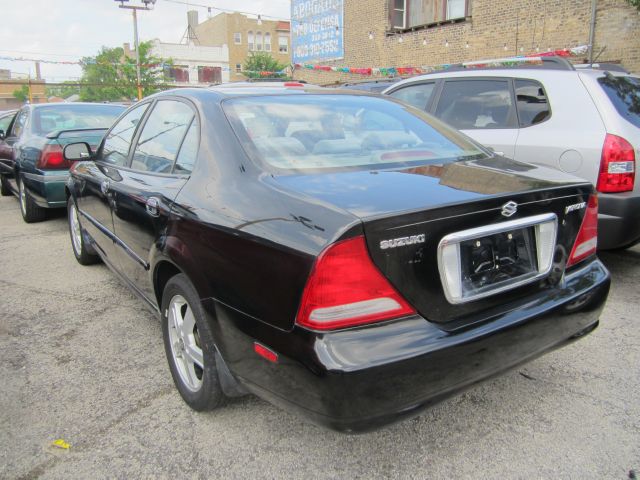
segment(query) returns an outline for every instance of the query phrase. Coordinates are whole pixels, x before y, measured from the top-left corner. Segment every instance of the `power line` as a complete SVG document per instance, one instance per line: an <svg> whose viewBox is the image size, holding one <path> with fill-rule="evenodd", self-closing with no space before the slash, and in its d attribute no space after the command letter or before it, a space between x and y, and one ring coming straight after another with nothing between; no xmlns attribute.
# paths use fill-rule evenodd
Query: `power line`
<svg viewBox="0 0 640 480"><path fill-rule="evenodd" d="M179 0L161 0L168 3L180 4L195 7L205 8L209 10L214 10L227 13L240 13L246 15L259 16L262 18L270 18L276 20L282 20L289 21L289 18L285 18L274 16L253 12L249 12L238 10L216 7L211 5L199 4L187 1Z"/></svg>
<svg viewBox="0 0 640 480"><path fill-rule="evenodd" d="M77 55L71 54L49 53L45 52L27 51L16 50L4 49L0 49L0 52L16 53L25 54L47 55L52 56L56 56L73 57L77 58L79 56Z"/></svg>

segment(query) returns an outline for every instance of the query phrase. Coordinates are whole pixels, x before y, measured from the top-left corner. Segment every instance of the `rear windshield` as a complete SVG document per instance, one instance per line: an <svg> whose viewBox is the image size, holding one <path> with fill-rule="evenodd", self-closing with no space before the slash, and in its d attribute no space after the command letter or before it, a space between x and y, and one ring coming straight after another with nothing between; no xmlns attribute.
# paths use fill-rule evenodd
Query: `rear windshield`
<svg viewBox="0 0 640 480"><path fill-rule="evenodd" d="M93 128L109 128L117 117L122 113L125 107L118 105L109 105L103 104L85 105L61 104L54 106L50 106L35 109L33 118L32 127L34 133L38 135L44 135L51 132L61 130Z"/></svg>
<svg viewBox="0 0 640 480"><path fill-rule="evenodd" d="M392 100L378 97L323 94L296 95L234 98L224 102L224 109L237 135L248 154L259 162L278 169L295 171L308 170L376 168L393 168L403 165L414 165L466 159L486 158L487 153L465 136L436 119Z"/></svg>
<svg viewBox="0 0 640 480"><path fill-rule="evenodd" d="M623 117L637 127L640 127L640 78L627 76L616 76L608 75L598 79L598 81L617 110Z"/></svg>

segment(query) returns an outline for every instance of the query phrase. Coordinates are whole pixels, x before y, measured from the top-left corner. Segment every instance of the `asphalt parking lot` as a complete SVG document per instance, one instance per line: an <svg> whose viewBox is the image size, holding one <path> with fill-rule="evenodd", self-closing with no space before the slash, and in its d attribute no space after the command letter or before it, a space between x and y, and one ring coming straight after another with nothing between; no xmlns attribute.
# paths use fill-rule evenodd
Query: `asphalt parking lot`
<svg viewBox="0 0 640 480"><path fill-rule="evenodd" d="M164 355L159 322L103 265L80 267L71 252L64 212L41 224L23 224L15 198L0 198L0 478L340 478L607 478L628 479L630 469L640 470L640 249L600 255L613 274L613 287L599 329L586 338L442 403L416 418L370 434L351 436L325 431L252 396L233 400L220 411L202 414L189 410L174 388ZM55 449L51 443L60 437L71 445L69 450Z"/></svg>

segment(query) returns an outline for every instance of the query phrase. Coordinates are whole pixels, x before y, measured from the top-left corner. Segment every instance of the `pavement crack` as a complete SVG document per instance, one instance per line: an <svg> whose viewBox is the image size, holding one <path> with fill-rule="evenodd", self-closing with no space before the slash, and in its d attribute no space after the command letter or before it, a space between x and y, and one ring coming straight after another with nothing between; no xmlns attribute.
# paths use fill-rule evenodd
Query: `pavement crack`
<svg viewBox="0 0 640 480"><path fill-rule="evenodd" d="M533 377L521 371L520 370L519 374L525 378L529 379L530 380L535 380L537 379Z"/></svg>

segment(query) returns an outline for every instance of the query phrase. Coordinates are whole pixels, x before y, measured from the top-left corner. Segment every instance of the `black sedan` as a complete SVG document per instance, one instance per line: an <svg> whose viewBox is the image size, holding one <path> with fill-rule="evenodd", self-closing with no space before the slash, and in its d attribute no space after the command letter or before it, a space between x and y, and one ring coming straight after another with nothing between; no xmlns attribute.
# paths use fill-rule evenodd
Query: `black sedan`
<svg viewBox="0 0 640 480"><path fill-rule="evenodd" d="M112 127L93 156L85 143L67 144L64 154L74 164L67 186L70 233L73 252L82 265L101 259L161 318L166 352L173 380L186 403L198 411L220 407L226 397L251 392L333 429L362 432L419 413L422 409L473 384L594 331L609 290L610 275L596 256L597 200L591 185L559 172L498 157L433 117L391 99L349 91L280 86L248 86L240 88L185 89L157 94L129 108Z"/></svg>

